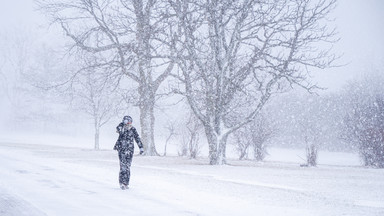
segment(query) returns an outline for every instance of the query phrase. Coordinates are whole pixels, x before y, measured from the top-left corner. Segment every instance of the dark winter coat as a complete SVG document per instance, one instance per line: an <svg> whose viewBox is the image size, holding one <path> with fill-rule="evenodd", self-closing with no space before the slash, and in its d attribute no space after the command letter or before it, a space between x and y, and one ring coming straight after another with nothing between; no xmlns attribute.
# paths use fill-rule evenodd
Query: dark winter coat
<svg viewBox="0 0 384 216"><path fill-rule="evenodd" d="M119 132L119 137L115 145L114 149L119 151L120 152L127 152L127 151L132 155L133 155L134 149L134 139L141 150L143 147L143 145L136 129L136 128L130 125L125 125L121 123L116 127L118 134Z"/></svg>

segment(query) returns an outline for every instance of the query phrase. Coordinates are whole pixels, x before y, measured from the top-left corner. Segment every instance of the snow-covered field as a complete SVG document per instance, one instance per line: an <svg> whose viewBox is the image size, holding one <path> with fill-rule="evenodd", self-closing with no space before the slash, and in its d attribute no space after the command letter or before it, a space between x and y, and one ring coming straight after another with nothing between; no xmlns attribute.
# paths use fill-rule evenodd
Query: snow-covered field
<svg viewBox="0 0 384 216"><path fill-rule="evenodd" d="M261 215L302 216L311 215L328 216L355 215L368 216L375 215L380 216L384 215L384 170L360 167L356 154L322 152L319 166L315 168L299 167L301 151L278 149L270 149L270 155L265 162L259 163L248 161L229 160L229 165L219 166L207 166L207 159L192 160L176 157L150 157L134 156L130 189L125 191L120 190L118 186L118 173L119 167L116 152L109 150L96 151L87 149L33 144L22 144L3 142L0 146L0 215L11 216L61 215L65 216L104 215Z"/></svg>

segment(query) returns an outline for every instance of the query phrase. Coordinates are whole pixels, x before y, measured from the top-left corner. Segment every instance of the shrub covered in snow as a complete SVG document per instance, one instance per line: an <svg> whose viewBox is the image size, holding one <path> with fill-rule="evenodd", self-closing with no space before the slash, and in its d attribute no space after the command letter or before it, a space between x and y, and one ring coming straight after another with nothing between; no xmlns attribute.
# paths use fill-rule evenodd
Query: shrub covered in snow
<svg viewBox="0 0 384 216"><path fill-rule="evenodd" d="M356 81L350 84L348 88L347 87L350 96L346 115L344 119L344 127L343 138L356 146L361 156L365 166L372 166L382 168L384 168L384 89L382 85L384 78L383 76L370 76L360 81Z"/></svg>

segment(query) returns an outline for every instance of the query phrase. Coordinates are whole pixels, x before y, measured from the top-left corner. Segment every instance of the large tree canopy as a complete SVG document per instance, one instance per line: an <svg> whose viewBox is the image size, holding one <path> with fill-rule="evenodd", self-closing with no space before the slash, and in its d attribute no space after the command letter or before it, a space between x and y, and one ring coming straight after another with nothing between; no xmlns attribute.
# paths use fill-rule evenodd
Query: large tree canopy
<svg viewBox="0 0 384 216"><path fill-rule="evenodd" d="M328 28L326 21L335 4L335 0L324 0L318 1L302 0L256 1L252 0L230 1L215 1L207 0L193 1L183 0L173 1L169 0L177 17L178 28L182 35L175 49L179 51L177 61L179 68L182 72L178 79L185 84L185 89L180 93L186 96L191 108L199 120L203 123L209 144L210 164L221 164L225 163L226 142L228 135L254 119L268 100L272 94L286 90L295 85L311 90L317 87L309 79L310 68L328 68L336 58L330 51L327 46L319 47L331 44L336 41L335 30Z"/></svg>

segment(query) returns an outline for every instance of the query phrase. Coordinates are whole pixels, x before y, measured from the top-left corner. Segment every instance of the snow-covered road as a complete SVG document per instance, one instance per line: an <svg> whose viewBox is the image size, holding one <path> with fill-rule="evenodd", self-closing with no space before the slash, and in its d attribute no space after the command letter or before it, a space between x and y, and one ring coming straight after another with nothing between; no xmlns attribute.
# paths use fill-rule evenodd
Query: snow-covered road
<svg viewBox="0 0 384 216"><path fill-rule="evenodd" d="M133 163L130 189L124 192L118 188L118 159L115 151L98 151L42 145L0 143L0 215L64 215L214 215L293 215L297 216L314 215L349 215L380 216L384 215L384 170L363 168L354 166L343 166L321 165L317 168L302 168L293 163L274 162L256 163L234 161L224 166L208 166L206 160L191 160L175 157L147 157L135 156Z"/></svg>

